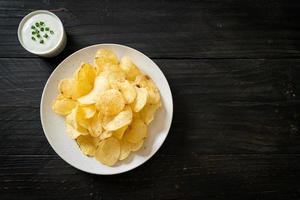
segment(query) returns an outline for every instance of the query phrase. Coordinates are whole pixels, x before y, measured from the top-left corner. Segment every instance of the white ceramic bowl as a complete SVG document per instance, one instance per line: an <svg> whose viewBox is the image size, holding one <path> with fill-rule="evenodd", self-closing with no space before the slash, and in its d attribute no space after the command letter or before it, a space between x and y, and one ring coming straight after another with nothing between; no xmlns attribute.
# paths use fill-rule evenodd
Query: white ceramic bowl
<svg viewBox="0 0 300 200"><path fill-rule="evenodd" d="M162 145L168 134L171 125L173 114L173 103L171 91L168 83L164 75L157 65L152 60L142 53L136 50L126 46L114 44L99 44L84 48L74 53L61 62L53 72L45 85L41 100L40 111L41 120L44 132L50 144L57 154L64 160L71 165L79 169L89 173L106 175L122 173L133 169L141 165L153 156ZM162 103L162 108L156 113L155 118L148 128L148 136L145 141L144 146L137 152L131 154L128 158L123 161L119 161L115 166L111 167L103 165L95 159L83 155L75 141L66 136L65 129L64 118L54 113L51 108L53 101L58 94L58 90L57 87L60 80L67 77L71 77L82 61L92 63L96 51L101 48L105 48L110 49L115 52L118 56L120 58L125 55L129 56L139 68L153 79L160 91Z"/></svg>
<svg viewBox="0 0 300 200"><path fill-rule="evenodd" d="M27 50L29 52L36 55L43 57L53 57L57 55L61 52L62 52L66 45L67 39L67 37L62 23L60 19L53 13L49 11L45 10L37 10L28 14L23 18L19 24L18 29L18 39L23 48ZM22 28L28 19L38 14L45 14L53 17L53 18L57 20L57 24L58 23L62 33L61 36L58 41L55 45L54 48L44 51L30 50L24 43L22 39Z"/></svg>

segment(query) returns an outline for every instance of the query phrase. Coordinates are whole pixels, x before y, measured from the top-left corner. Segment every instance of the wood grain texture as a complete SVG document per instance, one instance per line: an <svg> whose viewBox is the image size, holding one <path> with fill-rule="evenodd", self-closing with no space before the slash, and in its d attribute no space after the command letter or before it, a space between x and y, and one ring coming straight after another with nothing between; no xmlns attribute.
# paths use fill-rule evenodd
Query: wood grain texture
<svg viewBox="0 0 300 200"><path fill-rule="evenodd" d="M241 1L237 0L201 1L141 1L137 0L123 1L114 0L110 1L101 0L83 1L58 1L54 0L38 1L29 0L19 1L1 0L0 5L0 49L5 50L0 52L0 57L31 57L32 55L28 53L19 45L16 33L18 24L23 16L36 9L47 9L56 13L62 20L68 35L68 44L64 55L68 55L74 51L92 44L105 43L118 43L125 44L138 49L152 57L160 58L267 58L299 57L300 37L299 11L300 7L300 2L295 0L287 2L283 0L268 0L264 1L256 0Z"/></svg>
<svg viewBox="0 0 300 200"><path fill-rule="evenodd" d="M118 199L130 200L135 199L228 199L293 199L299 199L300 159L299 155L205 155L191 154L179 157L175 155L159 154L142 166L134 170L124 174L112 176L96 176L89 174L83 173L70 166L56 156L5 156L1 156L0 169L0 195L1 199L97 199L113 200Z"/></svg>
<svg viewBox="0 0 300 200"><path fill-rule="evenodd" d="M46 0L42 1L26 0L18 1L0 0L0 176L0 199L80 199L103 200L128 199L132 200L162 199L166 200L231 199L286 199L300 199L300 116L300 22L300 1L268 0L244 0L183 1L175 0L142 1L134 0L124 1L110 0L70 1ZM39 106L43 88L49 75L64 58L78 49L98 43L119 43L134 47L154 59L166 76L170 84L174 101L174 118L168 138L155 156L143 165L132 171L117 176L98 176L84 173L69 165L56 155L46 140L40 123ZM36 9L50 9L62 19L68 36L68 43L65 51L56 58L44 59L36 57L26 52L19 44L16 33L18 24L24 15Z"/></svg>
<svg viewBox="0 0 300 200"><path fill-rule="evenodd" d="M277 153L300 153L299 118L300 103L298 94L299 90L300 60L236 59L216 59L180 60L159 59L155 60L167 77L172 89L174 101L174 118L169 137L161 152L182 155L192 152L204 154ZM40 123L39 112L40 96L46 80L53 69L50 64L40 59L0 59L0 74L6 74L0 80L0 113L0 126L1 130L0 141L0 155L31 155L35 154L42 155L54 154L43 133Z"/></svg>

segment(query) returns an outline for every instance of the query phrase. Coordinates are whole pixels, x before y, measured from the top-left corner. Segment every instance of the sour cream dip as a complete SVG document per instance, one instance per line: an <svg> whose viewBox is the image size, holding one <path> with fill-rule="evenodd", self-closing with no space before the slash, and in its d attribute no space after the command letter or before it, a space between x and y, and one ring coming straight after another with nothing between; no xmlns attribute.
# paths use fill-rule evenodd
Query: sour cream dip
<svg viewBox="0 0 300 200"><path fill-rule="evenodd" d="M51 57L55 56L61 52L64 48L66 44L66 34L63 25L61 21L54 13L44 10L39 10L32 12L25 16L20 23L18 29L18 38L22 46L28 51L34 54L44 57Z"/></svg>

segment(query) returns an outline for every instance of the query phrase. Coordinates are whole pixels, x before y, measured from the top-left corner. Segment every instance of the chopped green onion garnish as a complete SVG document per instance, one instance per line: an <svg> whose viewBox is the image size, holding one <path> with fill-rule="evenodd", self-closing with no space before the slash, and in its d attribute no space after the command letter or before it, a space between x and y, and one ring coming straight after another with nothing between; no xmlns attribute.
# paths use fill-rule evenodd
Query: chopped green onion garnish
<svg viewBox="0 0 300 200"><path fill-rule="evenodd" d="M34 42L36 40L35 37L31 37L31 38Z"/></svg>
<svg viewBox="0 0 300 200"><path fill-rule="evenodd" d="M46 34L43 35L44 38L48 38L48 35Z"/></svg>
<svg viewBox="0 0 300 200"><path fill-rule="evenodd" d="M49 27L46 27L45 30L48 31L49 31Z"/></svg>
<svg viewBox="0 0 300 200"><path fill-rule="evenodd" d="M44 40L40 40L40 43L43 44L44 42Z"/></svg>
<svg viewBox="0 0 300 200"><path fill-rule="evenodd" d="M32 25L31 28L32 29L36 29L36 27Z"/></svg>
<svg viewBox="0 0 300 200"><path fill-rule="evenodd" d="M55 34L54 33L51 29L50 32L51 34Z"/></svg>
<svg viewBox="0 0 300 200"><path fill-rule="evenodd" d="M40 25L44 25L44 22L40 22Z"/></svg>
<svg viewBox="0 0 300 200"><path fill-rule="evenodd" d="M34 31L32 31L32 35L35 35L37 33Z"/></svg>
<svg viewBox="0 0 300 200"><path fill-rule="evenodd" d="M39 29L43 32L44 30L44 28Z"/></svg>
<svg viewBox="0 0 300 200"><path fill-rule="evenodd" d="M35 24L36 27L39 27L39 23L37 21Z"/></svg>
<svg viewBox="0 0 300 200"><path fill-rule="evenodd" d="M40 38L40 36L41 35L37 34L37 37Z"/></svg>

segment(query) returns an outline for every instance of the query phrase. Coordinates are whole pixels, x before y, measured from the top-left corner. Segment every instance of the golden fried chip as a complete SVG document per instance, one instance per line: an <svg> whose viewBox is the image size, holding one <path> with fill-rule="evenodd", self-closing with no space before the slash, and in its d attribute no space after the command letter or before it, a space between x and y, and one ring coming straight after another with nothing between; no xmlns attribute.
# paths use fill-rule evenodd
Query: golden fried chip
<svg viewBox="0 0 300 200"><path fill-rule="evenodd" d="M134 112L138 112L146 105L148 97L148 93L146 89L145 88L141 88L135 87L136 91L136 95L137 94L132 106Z"/></svg>
<svg viewBox="0 0 300 200"><path fill-rule="evenodd" d="M148 125L153 121L154 117L154 115L157 110L161 105L162 104L147 104L140 112L140 117L144 122L145 123Z"/></svg>
<svg viewBox="0 0 300 200"><path fill-rule="evenodd" d="M143 146L144 140L140 140L139 142L135 143L128 142L128 144L131 152L132 151L134 152L137 151Z"/></svg>
<svg viewBox="0 0 300 200"><path fill-rule="evenodd" d="M87 115L85 111L85 108L81 106L79 106L77 107L76 118L76 122L81 126L86 129L89 129L90 127L91 121L93 121L89 118L87 118Z"/></svg>
<svg viewBox="0 0 300 200"><path fill-rule="evenodd" d="M112 131L106 131L102 132L102 133L99 137L100 140L103 140L112 136Z"/></svg>
<svg viewBox="0 0 300 200"><path fill-rule="evenodd" d="M74 139L75 139L79 136L82 135L86 135L86 133L87 133L85 129L81 128L79 128L79 130L76 129L70 125L66 123L66 132L69 138Z"/></svg>
<svg viewBox="0 0 300 200"><path fill-rule="evenodd" d="M140 73L139 69L137 67L132 61L129 57L125 56L121 59L120 63L120 67L124 72L126 74L126 78L131 81L135 80L135 77L139 75Z"/></svg>
<svg viewBox="0 0 300 200"><path fill-rule="evenodd" d="M154 83L150 78L149 76L145 75L138 75L135 80L135 84L139 87L146 88L148 92L148 103L151 104L158 104L160 101L160 95L158 90Z"/></svg>
<svg viewBox="0 0 300 200"><path fill-rule="evenodd" d="M97 76L94 83L94 86L91 92L86 95L79 98L78 97L78 102L81 102L79 103L87 105L91 104L95 104L99 95L100 94L105 91L109 89L109 83L106 77L99 75L101 76Z"/></svg>
<svg viewBox="0 0 300 200"><path fill-rule="evenodd" d="M129 83L131 82L127 81L117 82L115 82L111 84L111 87L119 90L122 94L124 98L126 104L130 104L135 100L137 93L135 88L136 87Z"/></svg>
<svg viewBox="0 0 300 200"><path fill-rule="evenodd" d="M62 97L63 96L58 96L55 101L54 101L52 106L52 110L58 114L63 115L67 115L75 108L77 104L74 100Z"/></svg>
<svg viewBox="0 0 300 200"><path fill-rule="evenodd" d="M96 76L96 73L95 68L91 65L87 63L83 63L78 70L76 74L75 72L75 80L77 80L87 82L92 85L94 85L94 81Z"/></svg>
<svg viewBox="0 0 300 200"><path fill-rule="evenodd" d="M110 89L100 94L96 103L96 106L99 111L105 115L115 115L122 111L125 105L125 103L124 99L122 95L118 90L114 89Z"/></svg>
<svg viewBox="0 0 300 200"><path fill-rule="evenodd" d="M74 86L72 95L72 99L76 100L77 99L80 97L81 97L88 94L93 88L93 85L89 83L89 81L85 80L87 81L81 80L75 80L74 85L72 86Z"/></svg>
<svg viewBox="0 0 300 200"><path fill-rule="evenodd" d="M115 116L105 117L103 120L103 125L104 129L108 130L109 131L114 131L123 127L131 123L132 119L132 111L130 107L128 106L126 106L124 110Z"/></svg>
<svg viewBox="0 0 300 200"><path fill-rule="evenodd" d="M147 127L145 123L140 119L136 118L138 119L134 119L130 125L130 126L125 133L123 137L126 141L133 143L138 143L142 140L147 136Z"/></svg>
<svg viewBox="0 0 300 200"><path fill-rule="evenodd" d="M91 136L95 137L99 137L102 133L103 129L102 128L102 117L101 113L96 113L91 120L89 131Z"/></svg>
<svg viewBox="0 0 300 200"><path fill-rule="evenodd" d="M120 144L119 140L113 137L110 137L106 139L101 141L96 151L95 158L103 164L110 166L112 166L118 161L120 154Z"/></svg>
<svg viewBox="0 0 300 200"><path fill-rule="evenodd" d="M122 140L120 142L120 153L119 160L123 160L127 158L130 154L131 149L131 145L126 141Z"/></svg>
<svg viewBox="0 0 300 200"><path fill-rule="evenodd" d="M79 146L81 150L85 155L90 156L94 156L96 151L99 140L99 139L92 137L89 135L84 135L86 136L81 135L76 138L77 143Z"/></svg>
<svg viewBox="0 0 300 200"><path fill-rule="evenodd" d="M123 127L118 129L114 131L113 132L113 136L121 140L124 134L128 127L128 125L124 126Z"/></svg>
<svg viewBox="0 0 300 200"><path fill-rule="evenodd" d="M98 74L103 71L105 64L109 64L118 65L119 62L117 56L111 50L105 49L101 49L97 51L95 57L95 61L97 74Z"/></svg>
<svg viewBox="0 0 300 200"><path fill-rule="evenodd" d="M64 79L62 80L61 80L58 86L58 88L60 92L64 97L68 98L72 98L72 97L74 90L74 84L75 80L73 79Z"/></svg>

